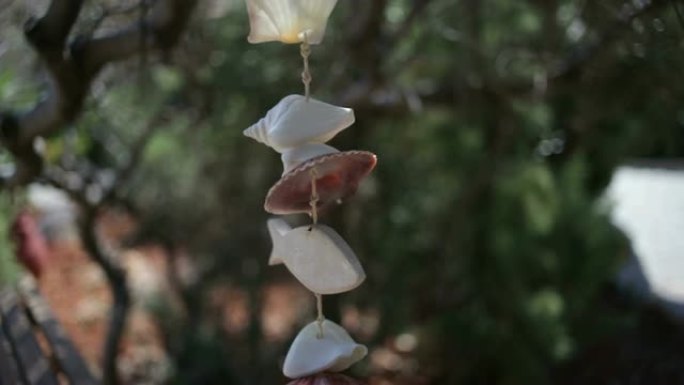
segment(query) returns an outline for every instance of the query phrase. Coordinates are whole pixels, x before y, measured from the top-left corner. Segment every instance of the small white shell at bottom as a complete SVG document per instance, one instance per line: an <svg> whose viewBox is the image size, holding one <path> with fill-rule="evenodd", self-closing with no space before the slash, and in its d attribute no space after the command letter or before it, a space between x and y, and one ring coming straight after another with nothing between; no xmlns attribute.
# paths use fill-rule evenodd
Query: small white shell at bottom
<svg viewBox="0 0 684 385"><path fill-rule="evenodd" d="M325 319L322 323L322 336L321 336L318 322L314 321L303 328L292 343L285 360L283 370L284 375L290 378L299 378L326 371L337 372L345 370L366 356L368 351L364 345L357 344L343 328L335 323Z"/></svg>

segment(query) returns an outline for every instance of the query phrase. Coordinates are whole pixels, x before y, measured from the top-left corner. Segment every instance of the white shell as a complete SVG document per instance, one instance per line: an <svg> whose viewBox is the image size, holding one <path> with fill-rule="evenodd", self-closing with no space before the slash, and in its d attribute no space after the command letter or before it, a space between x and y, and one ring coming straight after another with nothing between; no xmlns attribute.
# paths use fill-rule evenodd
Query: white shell
<svg viewBox="0 0 684 385"><path fill-rule="evenodd" d="M269 261L270 266L283 263L298 280L312 292L320 294L338 294L352 290L360 285L365 279L365 273L355 254L341 236L328 226L319 224L311 226L304 226L293 229L283 220L279 218L268 219L268 227L273 243L273 248Z"/></svg>
<svg viewBox="0 0 684 385"><path fill-rule="evenodd" d="M289 95L283 99L274 107L258 122L244 131L244 135L256 140L269 146L280 153L287 149L295 148L304 144L315 143L323 144L331 139L341 131L353 124L355 120L354 113L352 109L332 105L313 99L307 100L303 95Z"/></svg>
<svg viewBox="0 0 684 385"><path fill-rule="evenodd" d="M328 320L324 320L322 324L322 336L319 336L320 329L317 321L312 322L302 329L291 345L285 360L283 368L284 375L290 378L298 378L325 371L338 372L345 370L366 356L367 348L363 345L356 343L342 327Z"/></svg>
<svg viewBox="0 0 684 385"><path fill-rule="evenodd" d="M282 154L281 158L283 163L284 170L283 175L287 173L308 160L320 156L339 152L338 150L328 145L314 143L312 144L307 144L291 149L285 150Z"/></svg>
<svg viewBox="0 0 684 385"><path fill-rule="evenodd" d="M278 41L289 44L299 43L303 42L305 32L308 43L313 44L319 44L323 38L329 17L338 0L246 0L250 23L250 33L247 40L251 43L260 43L274 41Z"/></svg>
<svg viewBox="0 0 684 385"><path fill-rule="evenodd" d="M294 380L286 385L365 385L366 383L346 376L342 374L338 373L321 373L316 375L299 378Z"/></svg>

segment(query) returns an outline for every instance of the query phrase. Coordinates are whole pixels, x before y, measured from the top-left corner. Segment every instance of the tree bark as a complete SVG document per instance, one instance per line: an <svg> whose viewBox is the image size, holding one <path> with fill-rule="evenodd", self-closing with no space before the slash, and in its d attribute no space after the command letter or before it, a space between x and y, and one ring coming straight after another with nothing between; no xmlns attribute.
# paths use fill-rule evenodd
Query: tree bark
<svg viewBox="0 0 684 385"><path fill-rule="evenodd" d="M44 66L48 76L45 96L26 112L6 111L0 112L0 140L14 157L16 170L10 175L0 176L0 186L10 188L30 183L44 175L42 156L34 149L34 140L39 137L45 137L57 134L65 127L75 121L81 113L92 82L103 68L108 64L139 55L146 55L150 50L167 51L177 43L189 20L197 0L156 0L144 18L118 31L102 37L78 37L70 41L69 36L82 8L83 0L52 0L43 17L30 19L25 26L25 35ZM56 183L61 188L68 192L83 210L79 229L84 248L104 272L112 292L113 302L103 354L103 385L115 385L119 383L116 363L121 338L123 334L131 301L127 286L126 272L115 258L106 251L98 239L96 227L97 215L104 202L88 202L83 191L72 191Z"/></svg>
<svg viewBox="0 0 684 385"><path fill-rule="evenodd" d="M125 325L131 301L127 285L127 275L119 261L115 260L115 256L105 252L97 236L97 209L90 207L81 207L84 211L79 228L84 248L88 253L98 264L104 272L112 292L113 303L110 313L109 325L103 350L102 361L103 385L115 385L120 383L117 368L117 359L120 341L125 329Z"/></svg>

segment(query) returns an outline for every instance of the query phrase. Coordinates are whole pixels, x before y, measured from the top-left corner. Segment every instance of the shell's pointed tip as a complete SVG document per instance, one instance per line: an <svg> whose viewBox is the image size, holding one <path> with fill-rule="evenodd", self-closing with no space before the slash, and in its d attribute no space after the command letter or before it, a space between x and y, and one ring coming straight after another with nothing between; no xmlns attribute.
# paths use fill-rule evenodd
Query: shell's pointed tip
<svg viewBox="0 0 684 385"><path fill-rule="evenodd" d="M282 264L283 264L283 260L277 257L273 256L271 256L268 261L268 265L271 266L276 266Z"/></svg>
<svg viewBox="0 0 684 385"><path fill-rule="evenodd" d="M256 141L260 143L266 143L266 137L264 124L262 119L250 127L243 130L243 135Z"/></svg>

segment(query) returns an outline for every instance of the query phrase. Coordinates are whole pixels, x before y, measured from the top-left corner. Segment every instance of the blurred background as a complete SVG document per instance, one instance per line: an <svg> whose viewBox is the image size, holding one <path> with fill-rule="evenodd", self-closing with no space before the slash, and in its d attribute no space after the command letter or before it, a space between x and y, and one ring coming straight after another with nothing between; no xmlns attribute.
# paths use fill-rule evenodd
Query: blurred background
<svg viewBox="0 0 684 385"><path fill-rule="evenodd" d="M357 122L330 142L338 149L364 149L378 154L379 164L354 197L321 218L348 241L366 269L367 279L355 292L325 298L325 315L345 326L357 341L369 345L369 357L350 372L374 385L483 384L684 384L684 49L684 4L675 0L339 0L323 43L312 52L313 94L317 99L354 108ZM174 49L146 53L106 66L92 81L78 117L35 143L44 159L45 169L23 186L1 192L0 282L8 286L33 270L45 299L93 369L101 373L110 315L117 313L127 318L115 365L122 384L224 384L269 385L287 383L279 370L294 334L314 317L315 299L282 266L267 267L271 244L265 227L264 196L283 171L279 155L241 134L287 94L301 93L299 47L276 44L248 45L248 17L242 0L199 0ZM43 63L24 37L23 24L33 15L42 15L48 0L0 0L0 108L9 111L29 110L44 95L46 79ZM155 1L86 1L70 35L96 37L141 19ZM40 226L29 238L46 239L49 251L36 262L11 243L10 227L19 213L29 213ZM11 171L17 159L2 149L0 167ZM129 305L111 311L118 298Z"/></svg>

